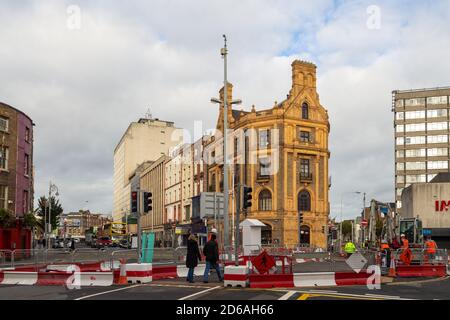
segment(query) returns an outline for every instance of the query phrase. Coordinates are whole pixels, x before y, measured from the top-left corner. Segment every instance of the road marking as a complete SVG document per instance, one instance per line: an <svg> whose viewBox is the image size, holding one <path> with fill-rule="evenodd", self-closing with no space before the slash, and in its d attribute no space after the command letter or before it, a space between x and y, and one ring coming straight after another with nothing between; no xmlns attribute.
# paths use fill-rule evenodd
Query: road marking
<svg viewBox="0 0 450 320"><path fill-rule="evenodd" d="M440 281L446 280L450 278L449 276L443 276L445 277L440 277L435 279L431 279L414 281L402 282L396 282L388 283L385 285L411 285L424 283L428 283Z"/></svg>
<svg viewBox="0 0 450 320"><path fill-rule="evenodd" d="M186 296L179 299L177 300L186 300L193 297L204 294L204 293L220 288L222 288L222 286L218 286L211 288L198 292L197 293Z"/></svg>
<svg viewBox="0 0 450 320"><path fill-rule="evenodd" d="M309 298L316 297L328 297L345 299L366 300L414 300L412 299L403 298L391 296L364 294L350 294L337 292L331 292L329 293L324 291L319 293L318 290L290 290L301 294L306 296L305 299L300 299L302 296L296 300L305 300ZM274 289L269 289L269 291L286 292L286 290Z"/></svg>
<svg viewBox="0 0 450 320"><path fill-rule="evenodd" d="M297 293L296 291L290 291L288 292L284 295L277 300L287 300L293 295Z"/></svg>
<svg viewBox="0 0 450 320"><path fill-rule="evenodd" d="M370 294L366 293L368 294L365 294L365 296L374 297L380 298L393 299L400 299L400 297L398 296L392 296L384 295Z"/></svg>
<svg viewBox="0 0 450 320"><path fill-rule="evenodd" d="M325 290L311 290L308 292L315 293L333 293L331 294L335 293L339 293L337 291Z"/></svg>
<svg viewBox="0 0 450 320"><path fill-rule="evenodd" d="M312 295L309 294L303 294L296 300L306 300Z"/></svg>
<svg viewBox="0 0 450 320"><path fill-rule="evenodd" d="M201 286L197 285L197 286L184 285L178 284L150 284L146 286L157 287L168 287L185 288L196 288L200 289L209 288L211 287Z"/></svg>
<svg viewBox="0 0 450 320"><path fill-rule="evenodd" d="M102 295L115 292L121 291L137 287L141 286L141 284L137 284L137 285L130 286L117 289L106 291L90 295L77 298L74 300L80 300L87 299L93 297Z"/></svg>

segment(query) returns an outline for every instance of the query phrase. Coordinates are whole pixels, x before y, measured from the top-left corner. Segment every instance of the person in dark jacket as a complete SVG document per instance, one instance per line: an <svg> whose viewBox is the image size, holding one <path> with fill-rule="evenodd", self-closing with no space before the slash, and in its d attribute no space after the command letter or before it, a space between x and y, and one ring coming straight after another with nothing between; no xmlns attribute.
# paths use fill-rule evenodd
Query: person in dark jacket
<svg viewBox="0 0 450 320"><path fill-rule="evenodd" d="M219 258L218 245L216 241L216 235L212 234L210 239L205 245L203 249L204 257L205 255L206 264L203 281L204 283L208 283L209 274L211 267L215 269L219 278L219 281L223 281L221 274L219 263L218 264Z"/></svg>
<svg viewBox="0 0 450 320"><path fill-rule="evenodd" d="M199 259L200 260L201 260L201 256L197 240L195 236L196 235L191 234L188 239L187 243L187 247L186 266L189 269L186 281L188 281L191 283L195 282L194 281L194 271L195 267L197 267Z"/></svg>

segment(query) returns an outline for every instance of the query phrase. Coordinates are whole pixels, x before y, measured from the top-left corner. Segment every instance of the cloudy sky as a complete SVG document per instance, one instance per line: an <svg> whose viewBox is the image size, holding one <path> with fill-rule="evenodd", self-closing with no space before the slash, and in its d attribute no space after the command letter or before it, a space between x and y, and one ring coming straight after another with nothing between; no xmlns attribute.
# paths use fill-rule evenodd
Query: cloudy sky
<svg viewBox="0 0 450 320"><path fill-rule="evenodd" d="M172 0L130 1L110 0L32 1L0 0L0 101L15 106L29 115L35 122L35 147L36 197L47 192L49 179L59 186L61 202L67 212L84 208L106 213L112 213L112 188L113 150L129 123L143 116L149 108L154 117L175 122L178 127L192 129L194 122L201 120L205 129L215 127L218 107L208 102L221 86L223 66L219 51L222 45L222 34L226 33L229 39L229 78L235 88L235 97L243 100L243 109L249 109L253 103L259 108L270 106L286 97L291 85L290 63L298 57L318 64L318 89L322 103L329 111L331 126L330 144L332 185L331 196L331 217L340 216L341 196L344 204L344 217L355 216L362 206L362 197L349 192L364 191L369 199L393 201L394 164L393 117L391 110L391 90L443 86L450 86L450 1L376 1L301 0L177 1Z"/></svg>

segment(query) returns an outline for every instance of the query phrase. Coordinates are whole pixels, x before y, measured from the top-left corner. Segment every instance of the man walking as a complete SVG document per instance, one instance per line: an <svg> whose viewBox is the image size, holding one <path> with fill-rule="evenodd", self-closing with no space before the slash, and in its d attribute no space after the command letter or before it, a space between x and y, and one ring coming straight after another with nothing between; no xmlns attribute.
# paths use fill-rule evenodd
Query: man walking
<svg viewBox="0 0 450 320"><path fill-rule="evenodd" d="M203 249L203 253L205 257L206 263L204 275L204 283L208 283L209 274L211 267L215 269L217 273L220 282L224 281L223 280L218 262L219 258L218 245L216 241L216 234L211 234L211 238L205 245Z"/></svg>

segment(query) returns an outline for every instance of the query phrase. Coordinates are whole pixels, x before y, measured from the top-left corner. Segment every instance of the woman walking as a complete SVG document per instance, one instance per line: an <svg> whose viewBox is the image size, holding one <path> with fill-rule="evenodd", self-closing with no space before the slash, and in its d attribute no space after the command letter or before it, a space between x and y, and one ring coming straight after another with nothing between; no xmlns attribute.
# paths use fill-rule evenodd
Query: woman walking
<svg viewBox="0 0 450 320"><path fill-rule="evenodd" d="M195 282L194 281L194 270L196 266L197 268L198 262L200 259L201 261L201 256L197 240L195 235L191 234L188 239L187 246L186 267L189 268L189 269L186 281L188 281L191 283Z"/></svg>

